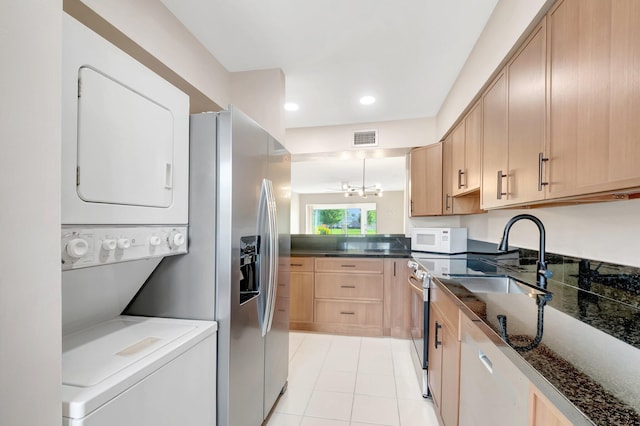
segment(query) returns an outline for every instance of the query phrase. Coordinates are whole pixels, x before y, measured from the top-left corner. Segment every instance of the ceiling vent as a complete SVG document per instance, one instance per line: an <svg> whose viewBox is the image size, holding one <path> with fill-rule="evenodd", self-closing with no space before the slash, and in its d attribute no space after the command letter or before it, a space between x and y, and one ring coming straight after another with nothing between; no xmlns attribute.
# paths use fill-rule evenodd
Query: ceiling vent
<svg viewBox="0 0 640 426"><path fill-rule="evenodd" d="M378 146L377 134L377 130L364 130L360 131L354 131L353 147L359 147L357 148Z"/></svg>

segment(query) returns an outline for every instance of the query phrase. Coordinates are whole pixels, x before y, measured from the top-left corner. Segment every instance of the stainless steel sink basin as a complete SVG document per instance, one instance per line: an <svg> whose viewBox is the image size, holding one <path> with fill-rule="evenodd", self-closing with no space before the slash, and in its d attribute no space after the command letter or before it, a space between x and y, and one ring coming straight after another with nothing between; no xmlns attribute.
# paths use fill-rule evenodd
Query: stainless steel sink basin
<svg viewBox="0 0 640 426"><path fill-rule="evenodd" d="M495 293L534 294L542 294L543 292L520 282L508 276L500 275L501 276L481 275L455 275L451 274L450 279L460 284L473 293Z"/></svg>

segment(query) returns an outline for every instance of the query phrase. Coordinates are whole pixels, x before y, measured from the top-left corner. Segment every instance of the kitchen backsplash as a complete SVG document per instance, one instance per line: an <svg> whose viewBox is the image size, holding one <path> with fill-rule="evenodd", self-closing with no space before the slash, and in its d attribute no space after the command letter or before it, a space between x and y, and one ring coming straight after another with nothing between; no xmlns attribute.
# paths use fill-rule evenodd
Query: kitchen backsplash
<svg viewBox="0 0 640 426"><path fill-rule="evenodd" d="M549 305L575 318L640 349L640 268L625 266L599 261L552 254L546 256L547 265L554 275L548 284L548 289L555 295ZM529 271L534 271L537 258L537 251L521 249L517 267Z"/></svg>

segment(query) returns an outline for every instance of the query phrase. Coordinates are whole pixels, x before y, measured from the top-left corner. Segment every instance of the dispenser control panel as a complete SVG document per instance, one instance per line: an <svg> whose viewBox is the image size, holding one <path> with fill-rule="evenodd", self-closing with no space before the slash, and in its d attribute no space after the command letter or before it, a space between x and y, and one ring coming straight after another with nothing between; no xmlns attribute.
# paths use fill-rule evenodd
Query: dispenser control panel
<svg viewBox="0 0 640 426"><path fill-rule="evenodd" d="M187 253L187 226L150 226L144 227L138 226L122 227L70 227L62 227L61 251L62 270L67 270L149 258Z"/></svg>

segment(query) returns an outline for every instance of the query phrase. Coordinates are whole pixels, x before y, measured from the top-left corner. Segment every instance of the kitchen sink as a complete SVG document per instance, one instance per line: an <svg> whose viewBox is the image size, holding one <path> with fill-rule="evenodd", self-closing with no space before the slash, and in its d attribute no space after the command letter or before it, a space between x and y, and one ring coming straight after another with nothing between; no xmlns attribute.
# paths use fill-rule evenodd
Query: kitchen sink
<svg viewBox="0 0 640 426"><path fill-rule="evenodd" d="M544 292L521 282L511 277L503 275L461 275L451 274L450 279L458 283L473 293L502 293L527 294L532 295L539 294L543 294Z"/></svg>

